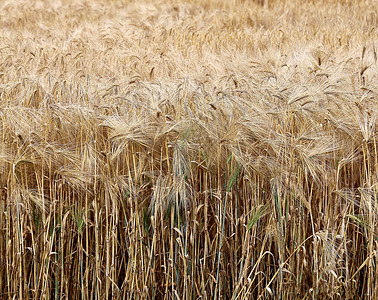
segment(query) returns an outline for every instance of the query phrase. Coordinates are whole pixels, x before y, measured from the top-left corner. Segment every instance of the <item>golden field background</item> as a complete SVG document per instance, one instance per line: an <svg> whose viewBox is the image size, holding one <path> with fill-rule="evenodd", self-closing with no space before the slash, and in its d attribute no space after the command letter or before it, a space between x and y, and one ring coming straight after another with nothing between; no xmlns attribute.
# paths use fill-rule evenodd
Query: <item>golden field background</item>
<svg viewBox="0 0 378 300"><path fill-rule="evenodd" d="M0 299L374 299L378 297L377 267L378 189L377 118L378 108L377 44L378 4L374 1L222 1L218 0L168 1L19 1L0 1L0 231Z"/></svg>

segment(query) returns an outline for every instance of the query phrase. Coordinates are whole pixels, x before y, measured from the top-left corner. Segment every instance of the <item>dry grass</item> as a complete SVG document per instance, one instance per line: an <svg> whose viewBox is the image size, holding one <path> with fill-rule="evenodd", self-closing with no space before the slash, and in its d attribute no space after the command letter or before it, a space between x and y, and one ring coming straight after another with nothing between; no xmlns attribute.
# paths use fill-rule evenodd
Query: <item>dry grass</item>
<svg viewBox="0 0 378 300"><path fill-rule="evenodd" d="M377 46L378 4L374 1L258 1L184 0L108 1L103 0L21 1L0 1L0 210L0 299L294 299L356 298L376 299L378 295L378 158L377 147L378 83Z"/></svg>

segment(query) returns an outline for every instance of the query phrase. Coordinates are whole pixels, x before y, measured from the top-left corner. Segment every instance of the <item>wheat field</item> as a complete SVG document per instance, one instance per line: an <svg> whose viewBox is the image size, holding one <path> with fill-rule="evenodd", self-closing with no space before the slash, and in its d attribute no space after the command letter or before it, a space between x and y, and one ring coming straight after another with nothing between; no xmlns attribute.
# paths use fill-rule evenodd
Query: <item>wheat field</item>
<svg viewBox="0 0 378 300"><path fill-rule="evenodd" d="M378 293L378 68L377 61L378 31L378 2L371 0L291 0L142 0L46 0L0 1L0 299L378 299Z"/></svg>

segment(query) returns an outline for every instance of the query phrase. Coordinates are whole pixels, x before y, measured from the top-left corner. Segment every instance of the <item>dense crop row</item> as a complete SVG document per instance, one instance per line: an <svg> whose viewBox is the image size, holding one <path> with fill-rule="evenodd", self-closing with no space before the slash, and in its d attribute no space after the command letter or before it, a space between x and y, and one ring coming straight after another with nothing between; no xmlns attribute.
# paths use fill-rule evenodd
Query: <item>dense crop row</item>
<svg viewBox="0 0 378 300"><path fill-rule="evenodd" d="M159 1L18 1L0 2L0 299L228 299L359 298L374 299L378 297L377 267L378 183L377 117L378 113L377 39L378 5L373 1Z"/></svg>

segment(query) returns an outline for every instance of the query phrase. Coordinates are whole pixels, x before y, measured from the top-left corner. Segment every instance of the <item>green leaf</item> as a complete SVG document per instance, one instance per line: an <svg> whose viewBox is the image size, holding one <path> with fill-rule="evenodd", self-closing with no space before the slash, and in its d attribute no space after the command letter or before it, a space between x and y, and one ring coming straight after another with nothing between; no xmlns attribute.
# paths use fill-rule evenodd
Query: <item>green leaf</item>
<svg viewBox="0 0 378 300"><path fill-rule="evenodd" d="M233 172L228 182L227 189L227 190L225 191L230 192L237 179L239 175L240 171L241 168L239 164L237 164L236 167Z"/></svg>
<svg viewBox="0 0 378 300"><path fill-rule="evenodd" d="M260 206L255 207L252 212L252 215L247 228L248 231L263 217L269 213L269 210L268 210L266 205L258 205Z"/></svg>
<svg viewBox="0 0 378 300"><path fill-rule="evenodd" d="M359 224L363 226L364 228L369 229L370 227L368 223L357 216L356 215L352 215L348 214L347 217L348 217Z"/></svg>

